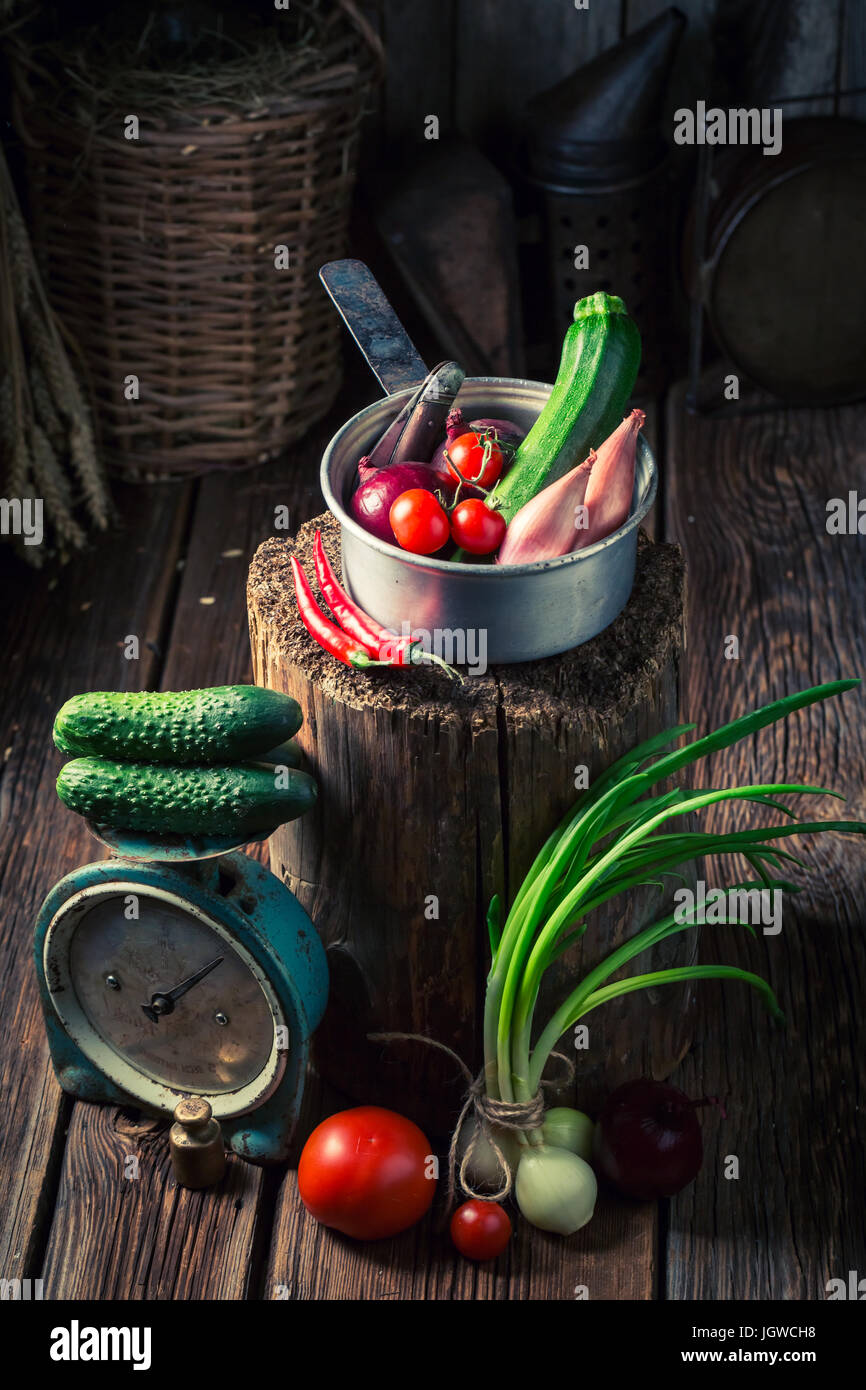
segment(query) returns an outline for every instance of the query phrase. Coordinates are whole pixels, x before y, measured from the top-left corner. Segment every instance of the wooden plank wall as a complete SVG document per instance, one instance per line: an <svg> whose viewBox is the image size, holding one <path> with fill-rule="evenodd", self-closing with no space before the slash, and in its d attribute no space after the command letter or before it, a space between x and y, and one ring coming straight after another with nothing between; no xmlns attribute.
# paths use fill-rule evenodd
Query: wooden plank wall
<svg viewBox="0 0 866 1390"><path fill-rule="evenodd" d="M442 134L455 129L479 141L494 157L511 155L522 104L667 8L666 0L589 0L588 9L579 9L569 0L442 0L375 0L372 7L390 54L389 70L383 95L383 131L390 142L405 150L424 140L424 117L438 115ZM669 110L713 96L712 54L723 71L729 62L748 100L831 91L837 71L843 84L866 84L866 0L677 0L688 21L669 91ZM866 96L846 103L845 112L866 116ZM785 109L831 111L832 103Z"/></svg>
<svg viewBox="0 0 866 1390"><path fill-rule="evenodd" d="M840 59L840 79L844 88L866 87L866 0L848 0L845 10ZM843 114L866 120L866 92L860 95L843 100L841 108Z"/></svg>
<svg viewBox="0 0 866 1390"><path fill-rule="evenodd" d="M32 931L39 904L49 886L77 866L105 856L78 818L63 810L53 785L61 762L50 737L54 713L67 698L83 689L151 689L158 673L165 624L171 605L190 501L190 488L162 485L138 490L133 508L130 489L119 490L117 499L123 520L93 549L73 561L53 580L43 572L12 571L15 595L4 617L3 650L10 654L0 700L0 720L5 750L0 783L0 884L3 930L0 950L3 1008L0 1017L0 1089L4 1097L4 1122L0 1129L0 1209L7 1218L0 1233L0 1269L7 1278L42 1277L42 1254L70 1109L51 1073L32 960ZM123 643L128 633L140 637L140 660L124 660Z"/></svg>
<svg viewBox="0 0 866 1390"><path fill-rule="evenodd" d="M786 899L782 931L775 937L705 927L700 946L704 962L724 960L763 975L776 988L788 1027L772 1031L750 991L720 984L701 989L695 1045L675 1079L688 1093L725 1097L727 1120L702 1112L706 1163L701 1179L671 1202L666 1227L664 1297L671 1299L821 1299L828 1279L862 1262L866 1225L863 1203L852 1199L866 1180L866 1124L862 1104L862 1047L858 1022L866 977L862 932L866 847L858 838L831 835L788 842L808 867L791 874L804 891ZM862 405L823 410L786 410L719 421L685 413L681 385L668 396L666 534L683 545L689 579L687 711L703 731L766 701L823 680L861 675L866 655L862 621L866 537L826 534L826 501L866 485ZM834 811L818 798L805 799L797 811L806 820L839 817L862 821L866 812L864 696L854 689L844 697L803 712L694 771L697 786L782 779L835 788L849 798ZM724 833L748 823L748 810L730 803L703 828ZM742 865L717 859L707 861L706 880L717 886L737 880ZM739 636L739 660L721 657L725 633ZM737 1174L721 1174L728 1155L739 1160Z"/></svg>

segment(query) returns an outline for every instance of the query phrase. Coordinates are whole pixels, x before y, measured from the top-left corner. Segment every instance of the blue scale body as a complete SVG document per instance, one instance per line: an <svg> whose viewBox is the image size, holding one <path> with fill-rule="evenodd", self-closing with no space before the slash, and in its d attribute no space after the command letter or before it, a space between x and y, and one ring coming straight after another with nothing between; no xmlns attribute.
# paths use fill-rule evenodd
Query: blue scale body
<svg viewBox="0 0 866 1390"><path fill-rule="evenodd" d="M273 1093L246 1114L219 1120L232 1151L253 1162L280 1161L287 1156L300 1105L309 1053L309 1039L324 1013L328 991L328 973L325 952L311 920L291 892L274 875L243 853L231 852L218 857L182 863L145 862L119 857L84 865L60 880L47 896L37 919L34 950L41 999L53 1065L62 1089L81 1100L151 1109L113 1082L82 1052L56 1013L44 964L45 937L53 920L71 897L84 889L120 881L164 890L190 903L220 924L253 958L272 986L288 1023L290 1041L285 1068ZM221 887L229 878L235 880L228 894Z"/></svg>

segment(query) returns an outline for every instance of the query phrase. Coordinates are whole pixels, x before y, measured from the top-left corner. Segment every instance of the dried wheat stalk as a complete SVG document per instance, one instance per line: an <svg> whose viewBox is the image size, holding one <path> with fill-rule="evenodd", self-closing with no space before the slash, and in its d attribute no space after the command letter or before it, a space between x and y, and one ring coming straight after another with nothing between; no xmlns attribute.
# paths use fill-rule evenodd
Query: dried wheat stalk
<svg viewBox="0 0 866 1390"><path fill-rule="evenodd" d="M10 497L38 496L43 499L45 520L61 558L86 544L85 520L103 530L109 524L111 505L104 473L97 455L89 410L64 345L61 329L47 301L5 158L0 150L0 299L8 308L0 327L0 347L4 373L0 382L0 443L3 455L3 495ZM40 548L27 546L21 551L31 563L41 564Z"/></svg>

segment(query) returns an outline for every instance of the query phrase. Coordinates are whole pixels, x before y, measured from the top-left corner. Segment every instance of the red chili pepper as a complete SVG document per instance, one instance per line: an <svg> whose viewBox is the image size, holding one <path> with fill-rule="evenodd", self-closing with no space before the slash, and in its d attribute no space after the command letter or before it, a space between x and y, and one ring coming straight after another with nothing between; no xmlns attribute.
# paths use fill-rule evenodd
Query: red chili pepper
<svg viewBox="0 0 866 1390"><path fill-rule="evenodd" d="M310 583L296 556L291 556L291 562L300 617L308 631L323 648L343 663L353 667L363 668L389 664L375 660L370 651L360 644L358 640L329 621L316 602Z"/></svg>
<svg viewBox="0 0 866 1390"><path fill-rule="evenodd" d="M387 665L406 666L413 664L413 648L418 647L418 640L408 636L397 637L393 632L380 624L352 601L337 580L324 549L321 533L318 529L315 534L314 555L316 574L320 589L332 613L344 630L359 641L368 649L381 657L386 652L388 656Z"/></svg>

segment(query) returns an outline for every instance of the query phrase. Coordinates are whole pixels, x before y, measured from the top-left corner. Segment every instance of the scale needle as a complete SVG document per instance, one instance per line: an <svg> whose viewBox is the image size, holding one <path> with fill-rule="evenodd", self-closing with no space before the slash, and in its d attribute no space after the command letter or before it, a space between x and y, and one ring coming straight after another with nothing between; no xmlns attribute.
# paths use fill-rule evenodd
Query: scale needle
<svg viewBox="0 0 866 1390"><path fill-rule="evenodd" d="M153 993L150 1003L141 1006L146 1015L156 1024L160 1018L174 1011L175 1002L222 963L225 958L221 955L169 991Z"/></svg>

